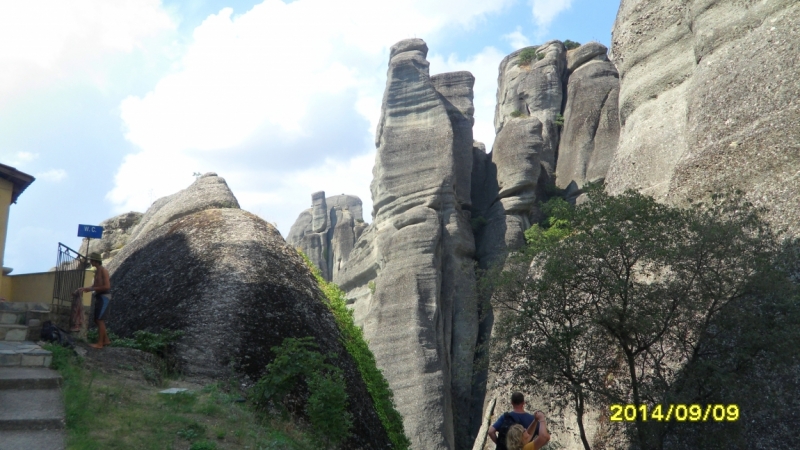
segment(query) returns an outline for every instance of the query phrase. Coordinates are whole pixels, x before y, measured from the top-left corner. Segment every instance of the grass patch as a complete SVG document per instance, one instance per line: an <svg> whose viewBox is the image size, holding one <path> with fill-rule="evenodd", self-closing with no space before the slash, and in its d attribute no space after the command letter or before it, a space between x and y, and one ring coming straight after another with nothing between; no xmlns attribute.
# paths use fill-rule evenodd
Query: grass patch
<svg viewBox="0 0 800 450"><path fill-rule="evenodd" d="M159 388L121 376L90 371L84 366L83 361L70 350L56 345L46 345L53 354L52 368L57 369L64 379L63 389L66 411L67 448L71 450L94 450L113 449L117 450L212 449L280 449L303 450L315 448L311 433L306 427L256 412L252 405L241 402L241 394L218 384L208 385L194 392L168 396L158 394Z"/></svg>
<svg viewBox="0 0 800 450"><path fill-rule="evenodd" d="M531 47L532 48L527 48L521 51L518 57L519 58L517 62L518 65L523 66L529 65L534 62L544 59L545 54L537 51L539 49Z"/></svg>
<svg viewBox="0 0 800 450"><path fill-rule="evenodd" d="M510 113L510 115L511 117L516 118L520 117L523 115L521 111L519 110L515 110Z"/></svg>
<svg viewBox="0 0 800 450"><path fill-rule="evenodd" d="M378 415L395 449L406 449L410 448L410 442L404 433L402 418L394 407L393 394L387 382L382 373L377 367L375 359L364 338L362 329L356 326L353 319L353 312L346 307L345 293L334 283L325 281L318 270L304 253L299 252L313 273L320 287L328 300L328 306L332 312L343 337L343 343L348 352L354 359L373 401Z"/></svg>

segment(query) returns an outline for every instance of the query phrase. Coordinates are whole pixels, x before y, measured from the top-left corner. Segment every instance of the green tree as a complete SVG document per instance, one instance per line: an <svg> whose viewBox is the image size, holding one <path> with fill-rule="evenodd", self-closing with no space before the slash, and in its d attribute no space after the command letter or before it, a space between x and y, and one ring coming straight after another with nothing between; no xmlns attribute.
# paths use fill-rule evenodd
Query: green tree
<svg viewBox="0 0 800 450"><path fill-rule="evenodd" d="M259 408L266 409L270 404L286 410L283 404L288 395L295 389L299 381L304 382L309 392L305 409L317 437L330 446L336 446L348 436L352 425L352 416L347 410L348 403L344 378L340 368L325 362L326 357L318 352L316 344L310 336L298 339L286 338L281 345L273 348L276 357L266 368L266 373L253 387L251 397ZM336 355L330 354L327 358L332 358Z"/></svg>
<svg viewBox="0 0 800 450"><path fill-rule="evenodd" d="M599 187L589 187L588 201L574 209L567 207L544 209L550 216L543 230L527 232L529 248L511 261L498 281L493 299L499 318L495 334L495 371L512 373L515 383L560 399L562 408L569 402L575 407L584 448L589 448L582 421L587 402L606 407L611 403L649 405L664 403L685 368L700 362L710 332L725 309L787 279L787 273L775 265L779 250L778 239L761 218L762 211L743 200L741 195L716 196L709 202L682 209L657 203L651 198L630 190L619 196L607 196ZM655 421L637 421L628 428L630 442L641 448L661 448L668 428ZM772 286L759 281L772 279ZM555 233L552 224L560 224Z"/></svg>

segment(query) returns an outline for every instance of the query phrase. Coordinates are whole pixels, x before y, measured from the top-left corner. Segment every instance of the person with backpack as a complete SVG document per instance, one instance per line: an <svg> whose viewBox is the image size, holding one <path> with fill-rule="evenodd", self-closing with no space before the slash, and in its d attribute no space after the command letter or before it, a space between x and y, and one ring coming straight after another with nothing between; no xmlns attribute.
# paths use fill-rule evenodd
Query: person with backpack
<svg viewBox="0 0 800 450"><path fill-rule="evenodd" d="M514 392L511 396L511 402L513 410L505 413L499 417L495 423L489 429L488 436L496 445L496 450L507 450L506 443L506 436L509 430L513 425L517 424L521 425L523 429L527 429L535 420L534 416L524 411L525 406L524 395L519 392ZM533 434L536 434L536 430L533 430Z"/></svg>
<svg viewBox="0 0 800 450"><path fill-rule="evenodd" d="M534 420L527 429L523 428L521 424L515 424L510 427L506 436L506 446L507 450L538 450L548 443L551 438L547 429L544 413L538 410L534 414Z"/></svg>
<svg viewBox="0 0 800 450"><path fill-rule="evenodd" d="M110 344L105 325L104 318L107 312L110 301L108 294L110 291L110 278L108 270L102 266L102 258L99 253L91 253L88 258L91 264L96 271L93 283L91 287L83 287L75 291L76 293L93 292L95 306L94 309L94 318L98 328L98 342L89 346L99 349Z"/></svg>

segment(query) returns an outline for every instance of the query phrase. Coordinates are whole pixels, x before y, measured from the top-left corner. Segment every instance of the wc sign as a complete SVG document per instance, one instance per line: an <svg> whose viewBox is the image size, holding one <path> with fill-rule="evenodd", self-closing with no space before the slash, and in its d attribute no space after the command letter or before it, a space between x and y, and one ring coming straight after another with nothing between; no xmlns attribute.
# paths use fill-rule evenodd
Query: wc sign
<svg viewBox="0 0 800 450"><path fill-rule="evenodd" d="M78 237L82 237L99 239L102 238L103 227L99 226L79 224Z"/></svg>

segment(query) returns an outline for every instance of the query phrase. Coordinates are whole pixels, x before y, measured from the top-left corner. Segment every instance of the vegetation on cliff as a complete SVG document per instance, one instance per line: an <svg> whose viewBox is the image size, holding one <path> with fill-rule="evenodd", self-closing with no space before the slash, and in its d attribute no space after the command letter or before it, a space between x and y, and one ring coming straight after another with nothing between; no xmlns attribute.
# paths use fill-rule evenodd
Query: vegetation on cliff
<svg viewBox="0 0 800 450"><path fill-rule="evenodd" d="M345 294L335 283L324 281L319 270L304 254L300 253L313 273L328 302L328 306L335 318L343 337L343 344L356 363L374 403L378 415L395 449L409 449L410 443L404 432L402 418L394 407L393 394L386 380L381 372L377 367L374 357L368 346L361 329L355 325L352 311L346 307Z"/></svg>
<svg viewBox="0 0 800 450"><path fill-rule="evenodd" d="M738 195L714 196L710 202L683 209L656 203L653 199L630 190L613 198L598 188L588 188L588 201L575 208L558 199L545 204L546 222L527 231L528 248L510 261L495 287L494 306L504 311L496 329L494 370L511 373L515 384L554 400L558 407L575 409L583 447L591 448L584 426L585 415L590 408L608 413L610 404L631 404L648 409L648 421L614 422L595 435L594 443L627 441L639 448L659 449L678 442L685 448L712 448L746 441L745 426L768 416L788 418L797 410L798 376L782 382L773 374L792 375L800 365L796 350L800 339L800 298L798 294L798 261L795 243L781 242L762 218L763 212ZM737 421L682 424L658 420L656 406L679 405L739 404ZM754 390L778 393L765 402L748 400ZM782 436L786 440L792 432L787 428Z"/></svg>

